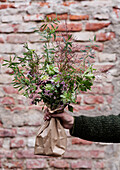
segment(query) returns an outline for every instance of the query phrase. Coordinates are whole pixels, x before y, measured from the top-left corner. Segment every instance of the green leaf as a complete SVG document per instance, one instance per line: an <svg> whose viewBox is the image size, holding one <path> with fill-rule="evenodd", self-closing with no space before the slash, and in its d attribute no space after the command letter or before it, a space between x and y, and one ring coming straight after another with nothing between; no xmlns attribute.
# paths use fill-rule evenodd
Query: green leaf
<svg viewBox="0 0 120 170"><path fill-rule="evenodd" d="M68 105L68 110L71 112L73 112L73 107L70 105Z"/></svg>

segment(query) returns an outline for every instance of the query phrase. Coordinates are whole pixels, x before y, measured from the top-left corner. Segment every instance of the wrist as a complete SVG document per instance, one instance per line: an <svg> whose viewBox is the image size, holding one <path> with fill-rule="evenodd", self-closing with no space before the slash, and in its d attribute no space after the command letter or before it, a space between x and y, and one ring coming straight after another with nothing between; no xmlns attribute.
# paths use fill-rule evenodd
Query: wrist
<svg viewBox="0 0 120 170"><path fill-rule="evenodd" d="M69 129L72 129L74 124L74 118L75 117L71 116L70 127Z"/></svg>

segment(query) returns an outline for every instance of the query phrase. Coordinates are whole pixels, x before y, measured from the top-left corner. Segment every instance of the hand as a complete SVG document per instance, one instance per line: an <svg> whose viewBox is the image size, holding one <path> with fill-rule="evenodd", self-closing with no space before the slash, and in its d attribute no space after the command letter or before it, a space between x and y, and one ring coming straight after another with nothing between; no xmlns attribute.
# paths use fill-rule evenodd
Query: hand
<svg viewBox="0 0 120 170"><path fill-rule="evenodd" d="M74 123L74 119L73 116L69 115L68 113L64 111L63 113L54 114L52 113L53 114L49 113L49 112L46 108L45 113L44 120L49 120L53 117L54 118L59 118L61 123L63 127L67 129L71 129L72 128Z"/></svg>

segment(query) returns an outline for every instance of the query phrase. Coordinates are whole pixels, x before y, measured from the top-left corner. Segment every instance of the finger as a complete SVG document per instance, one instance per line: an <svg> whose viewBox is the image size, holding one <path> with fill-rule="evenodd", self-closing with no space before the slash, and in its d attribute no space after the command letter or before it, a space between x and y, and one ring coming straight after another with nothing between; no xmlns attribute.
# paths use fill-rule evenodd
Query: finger
<svg viewBox="0 0 120 170"><path fill-rule="evenodd" d="M59 114L51 114L51 117L62 118L63 116L63 114L61 113L57 113Z"/></svg>

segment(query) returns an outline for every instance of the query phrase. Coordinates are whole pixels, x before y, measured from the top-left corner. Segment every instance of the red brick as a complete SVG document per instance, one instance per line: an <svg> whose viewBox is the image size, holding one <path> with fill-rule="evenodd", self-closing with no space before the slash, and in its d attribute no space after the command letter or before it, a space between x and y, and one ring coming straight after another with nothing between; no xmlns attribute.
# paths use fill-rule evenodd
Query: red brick
<svg viewBox="0 0 120 170"><path fill-rule="evenodd" d="M16 135L16 130L14 129L6 129L0 128L0 137L15 137Z"/></svg>
<svg viewBox="0 0 120 170"><path fill-rule="evenodd" d="M73 111L77 112L81 110L91 110L95 109L95 106L86 106L88 105L84 106L86 105L83 106L72 104L73 107Z"/></svg>
<svg viewBox="0 0 120 170"><path fill-rule="evenodd" d="M72 138L72 144L75 145L73 144L82 145L89 145L93 144L93 142L84 140L79 138Z"/></svg>
<svg viewBox="0 0 120 170"><path fill-rule="evenodd" d="M115 38L115 33L113 32L109 32L107 33L97 33L96 36L96 41L102 42L106 41L111 40L114 38Z"/></svg>
<svg viewBox="0 0 120 170"><path fill-rule="evenodd" d="M106 64L104 65L94 65L93 68L94 68L98 71L102 72L106 72L115 66L114 64Z"/></svg>
<svg viewBox="0 0 120 170"><path fill-rule="evenodd" d="M0 11L2 9L11 8L15 8L14 4L1 4L0 7Z"/></svg>
<svg viewBox="0 0 120 170"><path fill-rule="evenodd" d="M69 163L67 161L63 160L53 160L55 161L50 161L50 166L56 168L61 168L61 169L65 168L69 168Z"/></svg>
<svg viewBox="0 0 120 170"><path fill-rule="evenodd" d="M25 139L19 138L13 138L15 139L11 139L10 143L10 147L13 148L25 147L26 143Z"/></svg>
<svg viewBox="0 0 120 170"><path fill-rule="evenodd" d="M4 41L3 37L0 37L0 43L4 43Z"/></svg>
<svg viewBox="0 0 120 170"><path fill-rule="evenodd" d="M67 30L72 32L77 31L81 31L82 29L82 24L80 23L69 23L66 25L64 24L60 24L57 26L59 26L57 30L58 31L66 31L66 27L67 26Z"/></svg>
<svg viewBox="0 0 120 170"><path fill-rule="evenodd" d="M24 162L22 161L13 161L15 160L9 161L9 159L6 163L5 161L4 164L5 169L9 169L18 168L22 168L23 170Z"/></svg>
<svg viewBox="0 0 120 170"><path fill-rule="evenodd" d="M116 18L119 18L120 10L120 9L114 7L113 10L115 12L116 16Z"/></svg>
<svg viewBox="0 0 120 170"><path fill-rule="evenodd" d="M6 2L8 0L0 0L0 2Z"/></svg>
<svg viewBox="0 0 120 170"><path fill-rule="evenodd" d="M31 159L33 160L28 160L26 161L26 165L27 169L32 169L43 168L47 168L47 161L42 159L41 160L37 159L38 160Z"/></svg>
<svg viewBox="0 0 120 170"><path fill-rule="evenodd" d="M3 91L4 89L5 93L10 94L17 94L18 92L19 91L12 86L5 86L4 88L3 86Z"/></svg>
<svg viewBox="0 0 120 170"><path fill-rule="evenodd" d="M23 43L27 42L27 36L25 35L21 35L15 34L17 35L13 34L15 35L8 35L6 39L7 42L10 43L15 43L13 44L19 43Z"/></svg>
<svg viewBox="0 0 120 170"><path fill-rule="evenodd" d="M4 97L1 101L2 104L9 105L14 105L15 103L14 99L12 98L14 97Z"/></svg>
<svg viewBox="0 0 120 170"><path fill-rule="evenodd" d="M58 23L58 27L57 31L61 32L68 31L74 32L75 31L81 31L82 29L82 24L80 23L70 23L64 24L66 23L60 23L59 25ZM48 25L49 28L51 28L51 25ZM54 25L54 24L53 23L53 25ZM55 26L56 28L56 25Z"/></svg>
<svg viewBox="0 0 120 170"><path fill-rule="evenodd" d="M76 168L82 168L87 169L88 168L92 168L92 162L91 161L83 160L79 160L81 161L77 160L79 161L73 162L71 164L71 168L75 169Z"/></svg>
<svg viewBox="0 0 120 170"><path fill-rule="evenodd" d="M87 104L97 104L104 103L104 100L103 96L94 96L90 95L92 96L84 96L84 103Z"/></svg>
<svg viewBox="0 0 120 170"><path fill-rule="evenodd" d="M70 20L74 21L87 20L89 19L89 15L70 15L69 18Z"/></svg>
<svg viewBox="0 0 120 170"><path fill-rule="evenodd" d="M110 25L110 21L109 23L99 22L101 23L86 23L86 29L84 30L89 31L96 31L101 29Z"/></svg>
<svg viewBox="0 0 120 170"><path fill-rule="evenodd" d="M57 18L59 20L67 20L68 16L68 14L67 13L61 14L57 14L57 15L56 17L56 14L54 13L46 15L48 18L53 19L57 17Z"/></svg>

